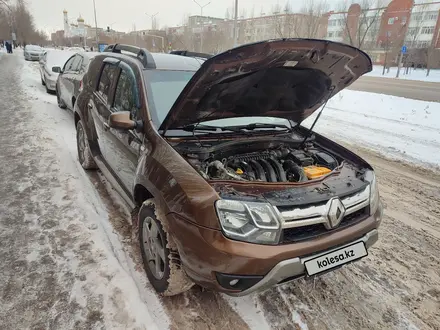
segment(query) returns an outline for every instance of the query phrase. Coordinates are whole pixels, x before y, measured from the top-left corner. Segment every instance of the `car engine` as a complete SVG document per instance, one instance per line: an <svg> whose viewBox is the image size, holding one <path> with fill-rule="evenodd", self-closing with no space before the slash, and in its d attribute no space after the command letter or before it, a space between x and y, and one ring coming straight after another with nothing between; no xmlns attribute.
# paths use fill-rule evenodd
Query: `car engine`
<svg viewBox="0 0 440 330"><path fill-rule="evenodd" d="M295 149L288 147L277 148L251 152L239 153L225 157L220 157L225 155L221 153L217 154L212 154L196 166L201 173L206 179L217 180L232 180L249 181L272 182L302 182L318 178L329 173L340 165L337 158L327 152L314 147L301 149Z"/></svg>

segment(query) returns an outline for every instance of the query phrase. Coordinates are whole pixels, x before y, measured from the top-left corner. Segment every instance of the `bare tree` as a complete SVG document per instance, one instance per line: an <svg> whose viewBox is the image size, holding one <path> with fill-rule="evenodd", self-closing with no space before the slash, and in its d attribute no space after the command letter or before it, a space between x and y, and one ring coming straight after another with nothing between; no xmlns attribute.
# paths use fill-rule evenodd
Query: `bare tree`
<svg viewBox="0 0 440 330"><path fill-rule="evenodd" d="M316 38L320 37L319 32L321 28L324 24L323 19L324 14L328 11L328 6L325 0L303 0L303 4L299 13L293 13L289 2L288 0L283 8L278 4L278 5L273 6L272 11L274 15L272 18L273 23L274 35L278 37L287 38L293 37L302 38Z"/></svg>
<svg viewBox="0 0 440 330"><path fill-rule="evenodd" d="M384 3L383 0L362 0L359 5L359 1L355 2L351 1L352 10L349 14L346 7L347 3L345 0L341 0L340 11L343 12L343 33L345 41L351 45L361 49L367 46L367 48L373 44L374 44L379 30L379 26Z"/></svg>
<svg viewBox="0 0 440 330"><path fill-rule="evenodd" d="M323 17L328 12L329 8L327 2L324 0L304 0L301 8L299 14L294 14L290 22L293 26L293 29L296 37L301 38L316 38L323 37L320 35L320 31L324 24Z"/></svg>
<svg viewBox="0 0 440 330"><path fill-rule="evenodd" d="M422 32L422 28L424 21L424 17L429 8L429 4L423 4L413 8L412 12L410 20L411 20L411 26L408 28L406 42L408 42L409 48L420 48L417 43L420 36Z"/></svg>
<svg viewBox="0 0 440 330"><path fill-rule="evenodd" d="M283 38L285 37L284 32L284 18L285 18L282 14L282 10L280 4L275 4L277 5L272 6L271 13L273 15L271 18L273 31L273 35L276 37Z"/></svg>

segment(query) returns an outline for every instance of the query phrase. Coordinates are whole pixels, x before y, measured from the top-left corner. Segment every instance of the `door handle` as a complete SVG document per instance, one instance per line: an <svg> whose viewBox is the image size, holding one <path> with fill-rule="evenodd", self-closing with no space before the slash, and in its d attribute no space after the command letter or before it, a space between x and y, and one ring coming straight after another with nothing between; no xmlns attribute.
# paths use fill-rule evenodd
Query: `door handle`
<svg viewBox="0 0 440 330"><path fill-rule="evenodd" d="M92 110L93 108L92 104L89 103L87 106L89 110Z"/></svg>
<svg viewBox="0 0 440 330"><path fill-rule="evenodd" d="M108 123L104 123L103 127L104 125L104 130L107 131L111 128L110 127Z"/></svg>

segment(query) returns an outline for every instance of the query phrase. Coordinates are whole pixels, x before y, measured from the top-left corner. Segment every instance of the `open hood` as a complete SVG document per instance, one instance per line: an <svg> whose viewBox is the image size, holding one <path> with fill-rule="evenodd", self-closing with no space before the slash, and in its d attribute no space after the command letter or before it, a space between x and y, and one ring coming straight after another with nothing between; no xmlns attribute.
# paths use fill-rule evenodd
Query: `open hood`
<svg viewBox="0 0 440 330"><path fill-rule="evenodd" d="M161 131L210 120L236 117L257 116L280 117L299 123L309 116L323 104L326 99L333 96L372 69L372 63L368 55L362 51L349 45L322 40L306 39L280 39L260 42L238 47L208 59L194 75L179 96L161 125Z"/></svg>

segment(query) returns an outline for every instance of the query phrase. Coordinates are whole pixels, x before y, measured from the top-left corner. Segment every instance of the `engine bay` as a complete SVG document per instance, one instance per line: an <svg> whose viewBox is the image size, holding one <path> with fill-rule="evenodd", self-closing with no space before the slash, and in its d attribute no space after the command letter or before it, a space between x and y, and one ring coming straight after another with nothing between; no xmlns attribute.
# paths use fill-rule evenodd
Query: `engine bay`
<svg viewBox="0 0 440 330"><path fill-rule="evenodd" d="M211 152L203 152L196 154L192 153L184 155L187 160L200 172L205 179L210 180L229 180L248 181L271 182L304 182L319 178L330 173L341 165L343 160L318 147L313 143L307 143L303 148L295 147L284 144L271 143L265 148L258 149L258 145L248 146L239 146L224 148L220 147Z"/></svg>

